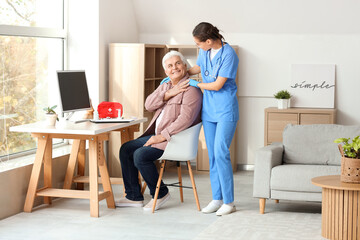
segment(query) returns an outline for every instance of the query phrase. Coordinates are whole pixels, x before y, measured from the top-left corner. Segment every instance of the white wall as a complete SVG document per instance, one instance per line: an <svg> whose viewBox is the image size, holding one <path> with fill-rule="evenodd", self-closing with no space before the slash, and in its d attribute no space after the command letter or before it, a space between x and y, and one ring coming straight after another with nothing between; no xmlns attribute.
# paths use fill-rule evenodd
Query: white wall
<svg viewBox="0 0 360 240"><path fill-rule="evenodd" d="M155 3L151 0L151 4L141 0L135 0L134 4L140 33L140 42L151 43L194 44L191 33L194 26L201 21L209 21L223 31L223 35L229 43L240 47L240 55L238 91L240 110L240 120L236 138L238 164L254 164L254 151L264 144L264 108L277 105L272 97L275 91L282 89L289 88L291 78L290 65L294 63L331 63L336 64L336 90L335 105L338 110L337 119L338 124L360 124L360 112L354 110L354 103L360 100L358 92L360 85L360 69L357 64L360 57L360 25L355 23L360 22L360 16L357 12L360 8L360 2L353 0L256 0L249 1L243 0L231 0L219 2L214 0L204 1L192 1L188 0L167 2L160 0ZM172 16L176 10L176 18Z"/></svg>
<svg viewBox="0 0 360 240"><path fill-rule="evenodd" d="M98 82L99 73L99 23L98 1L74 0L76 1L69 1L68 12L69 10L68 19L68 63L65 69L72 70L85 70L86 74L90 97L94 103L99 102L99 80Z"/></svg>
<svg viewBox="0 0 360 240"><path fill-rule="evenodd" d="M108 100L108 85L109 87L108 69L109 65L108 64L108 44L115 42L138 43L138 37L137 22L135 17L134 12L133 6L131 0L101 0L99 8L99 45L100 67L100 76L99 74L100 82L100 100Z"/></svg>
<svg viewBox="0 0 360 240"><path fill-rule="evenodd" d="M108 99L108 43L113 42L138 42L138 35L136 21L131 0L75 0L69 2L69 14L68 27L69 31L68 44L68 64L67 69L74 70L83 68L86 72L90 96L95 108L100 102Z"/></svg>
<svg viewBox="0 0 360 240"><path fill-rule="evenodd" d="M0 220L13 215L23 212L24 206L25 201L29 183L32 170L33 164L19 167L10 170L4 171L0 173L0 190L2 194L0 200L0 205L2 206L0 209ZM52 169L53 167L52 176L52 186L55 188L62 188L65 176L69 155L65 155L60 157L54 157L52 163ZM34 201L34 207L43 204L43 197L37 197ZM43 187L43 177L40 177L38 185L39 188ZM41 171L41 176L43 175L43 167Z"/></svg>

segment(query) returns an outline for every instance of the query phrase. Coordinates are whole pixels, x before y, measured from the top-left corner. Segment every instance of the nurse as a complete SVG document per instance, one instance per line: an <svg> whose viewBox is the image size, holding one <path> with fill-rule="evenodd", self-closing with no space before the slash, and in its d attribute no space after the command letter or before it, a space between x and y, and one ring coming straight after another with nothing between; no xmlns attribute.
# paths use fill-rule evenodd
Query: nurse
<svg viewBox="0 0 360 240"><path fill-rule="evenodd" d="M229 148L235 132L236 126L239 116L238 103L236 94L237 90L237 86L235 81L239 60L233 48L226 42L224 38L219 32L218 28L207 22L202 22L195 27L193 31L193 37L196 44L200 49L199 55L195 66L188 70L189 75L193 75L201 73L202 79L201 83L194 80L190 80L190 85L197 87L203 90L203 97L202 118L207 148L209 157L210 173L210 179L212 191L212 200L206 207L202 209L202 213L211 213L215 212L219 216L229 214L236 211L234 203L234 189L233 172L230 157L230 153Z"/></svg>

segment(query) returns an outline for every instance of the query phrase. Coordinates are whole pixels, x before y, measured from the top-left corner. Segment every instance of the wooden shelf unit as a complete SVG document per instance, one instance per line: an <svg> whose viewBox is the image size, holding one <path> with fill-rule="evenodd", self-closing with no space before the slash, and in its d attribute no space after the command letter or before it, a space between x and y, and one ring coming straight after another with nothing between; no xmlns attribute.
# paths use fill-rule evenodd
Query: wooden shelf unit
<svg viewBox="0 0 360 240"><path fill-rule="evenodd" d="M196 65L197 58L199 53L199 50L197 46L189 45L166 45L168 51L174 50L180 52L181 52L188 62L190 66L188 66L189 68L195 65ZM198 81L202 81L201 76L201 74L196 74L198 75L191 76L191 78Z"/></svg>
<svg viewBox="0 0 360 240"><path fill-rule="evenodd" d="M301 125L314 124L336 124L336 109L326 109L304 108L299 108L279 109L274 107L270 107L265 109L265 123L264 146L269 145L274 142L282 142L282 134L284 129L287 124Z"/></svg>
<svg viewBox="0 0 360 240"><path fill-rule="evenodd" d="M119 102L123 105L125 116L133 116L148 117L148 122L144 123L140 130L140 134L146 129L154 114L145 110L144 103L146 99L159 85L162 79L166 77L162 64L162 58L168 51L175 50L181 52L187 60L191 67L195 64L200 50L194 45L169 45L147 44L111 43L109 46L109 101ZM116 164L118 171L111 167L109 170L111 176L120 176L120 166L118 154L120 143L117 138L110 135L109 152L108 158L112 165ZM209 171L208 155L203 130L202 128L200 135L199 141L199 149L197 163L197 170L204 171ZM233 170L236 171L235 142L235 136L233 142L230 148ZM201 82L201 73L190 77ZM233 47L237 50L237 46Z"/></svg>

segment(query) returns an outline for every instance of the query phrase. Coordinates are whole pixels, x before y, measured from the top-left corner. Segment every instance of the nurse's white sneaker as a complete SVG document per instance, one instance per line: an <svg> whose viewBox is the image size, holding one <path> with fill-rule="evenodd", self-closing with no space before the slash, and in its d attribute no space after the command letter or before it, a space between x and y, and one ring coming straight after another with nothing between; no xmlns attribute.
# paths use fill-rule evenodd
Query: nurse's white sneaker
<svg viewBox="0 0 360 240"><path fill-rule="evenodd" d="M229 214L236 211L236 209L235 205L231 204L224 204L216 211L216 215L219 216L221 216Z"/></svg>
<svg viewBox="0 0 360 240"><path fill-rule="evenodd" d="M211 213L215 212L220 208L223 203L223 201L221 200L212 200L206 207L201 210L204 213Z"/></svg>

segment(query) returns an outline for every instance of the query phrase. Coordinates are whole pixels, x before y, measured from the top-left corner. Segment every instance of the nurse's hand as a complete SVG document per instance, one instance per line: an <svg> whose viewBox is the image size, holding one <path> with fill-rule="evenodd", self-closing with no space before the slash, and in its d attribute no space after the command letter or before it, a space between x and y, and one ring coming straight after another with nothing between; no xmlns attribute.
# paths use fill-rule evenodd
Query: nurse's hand
<svg viewBox="0 0 360 240"><path fill-rule="evenodd" d="M191 79L190 78L189 85L191 86L199 88L198 86L199 82L195 80Z"/></svg>
<svg viewBox="0 0 360 240"><path fill-rule="evenodd" d="M174 86L165 93L164 97L164 101L168 101L171 98L182 92L184 92L188 90L189 82L189 80L188 80L181 82Z"/></svg>
<svg viewBox="0 0 360 240"><path fill-rule="evenodd" d="M150 146L150 145L158 143L163 142L167 139L160 134L158 135L157 135L150 137L146 143L145 142L144 146Z"/></svg>
<svg viewBox="0 0 360 240"><path fill-rule="evenodd" d="M161 86L163 83L166 83L170 81L170 78L168 77L164 78L160 83Z"/></svg>

